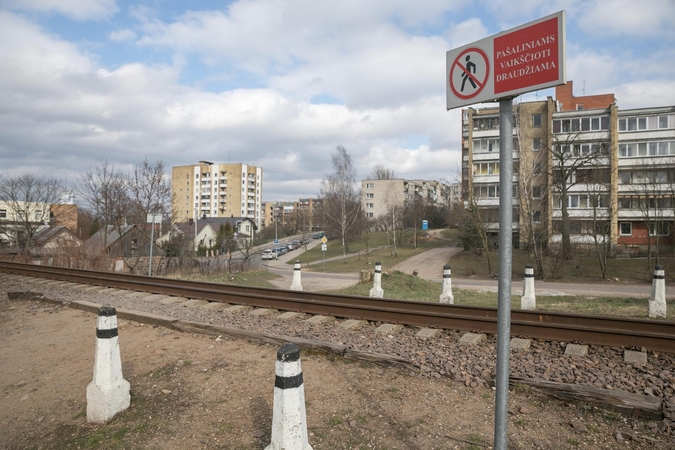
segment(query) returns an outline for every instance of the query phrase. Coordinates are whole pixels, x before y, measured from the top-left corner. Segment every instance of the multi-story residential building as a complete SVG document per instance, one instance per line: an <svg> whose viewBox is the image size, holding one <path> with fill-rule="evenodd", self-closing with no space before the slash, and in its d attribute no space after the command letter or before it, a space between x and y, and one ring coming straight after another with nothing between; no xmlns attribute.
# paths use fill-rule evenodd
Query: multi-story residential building
<svg viewBox="0 0 675 450"><path fill-rule="evenodd" d="M263 174L262 168L241 163L225 164L216 164L202 160L198 164L183 166L176 166L172 168L172 194L173 202L172 206L175 213L174 222L186 222L190 219L197 219L201 217L244 217L252 219L259 228L263 222L262 196Z"/></svg>
<svg viewBox="0 0 675 450"><path fill-rule="evenodd" d="M637 109L620 111L612 94L575 97L572 92L572 81L556 88L556 99L522 103L514 107L514 222L513 226L514 244L561 243L563 230L569 230L571 242L588 243L607 240L614 245L647 245L672 234L675 178L675 107ZM467 208L475 207L480 211L487 230L496 235L498 231L499 186L499 111L495 107L478 110L470 108L463 111L462 150L462 194Z"/></svg>
<svg viewBox="0 0 675 450"><path fill-rule="evenodd" d="M297 232L309 232L321 230L323 225L321 210L321 200L314 198L302 198L295 202L273 201L264 202L263 207L264 213L263 228L274 225L287 227L292 226Z"/></svg>
<svg viewBox="0 0 675 450"><path fill-rule="evenodd" d="M407 203L418 201L423 201L426 205L444 206L450 203L450 188L447 184L433 180L414 180L394 179L382 180L369 179L361 181L361 202L367 218L377 219L387 213L392 205L402 206Z"/></svg>
<svg viewBox="0 0 675 450"><path fill-rule="evenodd" d="M462 205L462 183L452 183L449 187L449 196L448 201L450 205Z"/></svg>

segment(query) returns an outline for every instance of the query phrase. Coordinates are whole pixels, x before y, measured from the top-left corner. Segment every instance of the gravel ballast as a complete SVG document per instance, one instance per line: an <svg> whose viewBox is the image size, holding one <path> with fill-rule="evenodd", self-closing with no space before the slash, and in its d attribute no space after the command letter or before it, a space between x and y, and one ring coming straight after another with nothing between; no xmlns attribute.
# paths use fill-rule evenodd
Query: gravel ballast
<svg viewBox="0 0 675 450"><path fill-rule="evenodd" d="M84 292L67 285L45 285L40 280L4 275L3 279L4 291L26 291L39 292L51 299L67 302L82 300L132 310L202 323L346 345L351 349L397 356L407 360L420 368L418 375L433 378L448 377L474 388L491 386L496 360L496 336L488 335L486 340L476 346L465 346L458 344L463 332L443 330L430 339L423 340L415 336L419 329L414 327L405 327L392 334L375 333L380 322L369 322L354 331L338 326L344 319L314 325L305 322L302 317L294 320L280 320L275 318L284 311L263 315L252 315L248 312L230 313L223 310L183 306L179 303L169 304L159 302L157 298L129 297L127 292L117 290ZM652 430L672 435L675 423L675 354L648 352L646 365L640 366L624 362L624 348L614 347L590 346L586 357L565 356L565 343L532 339L530 349L513 351L510 358L510 373L512 377L525 378L583 385L612 390L619 390L660 398L662 402L664 420L647 423Z"/></svg>

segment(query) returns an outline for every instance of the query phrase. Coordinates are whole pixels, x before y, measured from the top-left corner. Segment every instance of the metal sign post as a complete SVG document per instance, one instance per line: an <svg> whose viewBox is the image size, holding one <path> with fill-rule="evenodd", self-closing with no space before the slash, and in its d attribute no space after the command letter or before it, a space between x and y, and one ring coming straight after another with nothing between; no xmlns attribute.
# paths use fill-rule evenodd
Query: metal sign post
<svg viewBox="0 0 675 450"><path fill-rule="evenodd" d="M513 169L513 98L500 100L500 129L499 133L500 151L500 183L499 234L499 267L498 290L498 316L495 411L494 442L494 449L505 450L507 445L508 399L509 377L510 335L511 300L512 248L512 239Z"/></svg>
<svg viewBox="0 0 675 450"><path fill-rule="evenodd" d="M146 218L146 222L151 224L151 237L150 246L149 261L148 276L151 276L152 272L152 260L153 256L154 238L154 231L156 220L157 218L161 224L162 219L162 215L154 213L149 213Z"/></svg>
<svg viewBox="0 0 675 450"><path fill-rule="evenodd" d="M512 243L513 223L513 98L519 94L565 84L565 11L559 12L455 49L446 52L446 106L447 110L477 103L500 100L500 117L499 140L500 145L499 244L498 316L494 450L507 450L508 399L511 310Z"/></svg>
<svg viewBox="0 0 675 450"><path fill-rule="evenodd" d="M327 250L327 239L324 235L321 240L322 244L322 251L323 255L322 264L322 271L326 272L325 271L325 253Z"/></svg>

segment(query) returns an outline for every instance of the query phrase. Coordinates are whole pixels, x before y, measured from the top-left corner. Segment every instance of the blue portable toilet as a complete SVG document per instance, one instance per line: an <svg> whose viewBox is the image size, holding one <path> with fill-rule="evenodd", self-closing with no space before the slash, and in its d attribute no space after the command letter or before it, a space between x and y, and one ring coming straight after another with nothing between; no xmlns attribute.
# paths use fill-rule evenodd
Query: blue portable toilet
<svg viewBox="0 0 675 450"><path fill-rule="evenodd" d="M427 220L423 220L422 223L422 230L428 230L428 222Z"/></svg>

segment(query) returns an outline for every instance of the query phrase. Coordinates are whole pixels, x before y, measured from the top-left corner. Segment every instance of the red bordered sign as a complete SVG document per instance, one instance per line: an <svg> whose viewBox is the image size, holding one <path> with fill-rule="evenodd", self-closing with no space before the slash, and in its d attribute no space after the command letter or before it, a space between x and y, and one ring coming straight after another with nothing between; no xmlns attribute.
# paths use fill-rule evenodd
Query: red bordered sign
<svg viewBox="0 0 675 450"><path fill-rule="evenodd" d="M490 70L490 66L489 59L485 51L477 47L471 47L466 49L457 56L453 62L449 74L449 84L452 91L456 97L465 100L471 99L477 96L485 87L488 81Z"/></svg>

